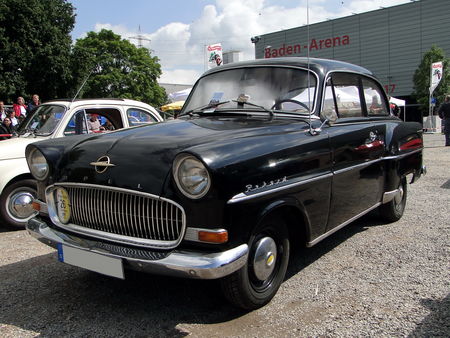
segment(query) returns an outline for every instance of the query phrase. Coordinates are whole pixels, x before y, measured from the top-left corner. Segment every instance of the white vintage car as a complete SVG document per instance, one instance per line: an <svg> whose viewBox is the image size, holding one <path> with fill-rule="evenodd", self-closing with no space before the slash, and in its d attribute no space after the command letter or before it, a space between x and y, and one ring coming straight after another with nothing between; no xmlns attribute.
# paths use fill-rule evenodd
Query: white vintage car
<svg viewBox="0 0 450 338"><path fill-rule="evenodd" d="M114 130L163 121L163 119L157 111L149 105L141 102L127 99L81 99L72 101L62 99L44 103L28 115L18 129L15 137L0 142L0 225L6 225L16 227L23 227L34 214L31 204L36 194L36 183L29 171L25 157L25 148L28 144L42 140L96 132L102 133ZM96 115L101 126L100 130L91 130L89 120L92 115Z"/></svg>

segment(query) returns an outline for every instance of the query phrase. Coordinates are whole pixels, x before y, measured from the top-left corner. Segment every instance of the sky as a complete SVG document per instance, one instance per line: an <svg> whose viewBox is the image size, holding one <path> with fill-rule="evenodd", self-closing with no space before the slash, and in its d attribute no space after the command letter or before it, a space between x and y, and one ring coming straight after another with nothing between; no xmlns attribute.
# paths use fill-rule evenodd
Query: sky
<svg viewBox="0 0 450 338"><path fill-rule="evenodd" d="M162 74L159 83L184 84L192 84L206 70L205 49L208 44L221 43L224 51L241 51L241 60L254 59L254 46L249 39L254 36L305 25L308 21L308 12L310 24L405 3L412 0L240 0L108 0L68 0L75 7L76 21L72 36L73 40L84 37L89 30L97 32L104 28L110 30L137 45L139 41L136 37L141 36L141 44L150 50L152 55L159 58L162 69Z"/></svg>

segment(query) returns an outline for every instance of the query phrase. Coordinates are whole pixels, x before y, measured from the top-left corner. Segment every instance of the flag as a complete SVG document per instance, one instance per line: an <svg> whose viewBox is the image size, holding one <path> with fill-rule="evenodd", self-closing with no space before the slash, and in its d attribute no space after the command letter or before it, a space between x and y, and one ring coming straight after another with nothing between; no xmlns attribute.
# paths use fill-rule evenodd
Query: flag
<svg viewBox="0 0 450 338"><path fill-rule="evenodd" d="M430 89L430 93L431 95L440 82L443 76L443 63L441 62L436 62L431 64L431 72Z"/></svg>
<svg viewBox="0 0 450 338"><path fill-rule="evenodd" d="M210 69L219 66L223 64L222 52L222 48L221 43L218 43L206 46L207 59L208 69Z"/></svg>

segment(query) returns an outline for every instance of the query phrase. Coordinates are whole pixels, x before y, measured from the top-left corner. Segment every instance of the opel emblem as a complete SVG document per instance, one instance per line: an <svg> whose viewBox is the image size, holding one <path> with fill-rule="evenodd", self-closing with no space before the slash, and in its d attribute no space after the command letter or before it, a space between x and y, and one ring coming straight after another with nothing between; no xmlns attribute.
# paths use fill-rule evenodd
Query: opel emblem
<svg viewBox="0 0 450 338"><path fill-rule="evenodd" d="M110 163L110 158L107 156L102 156L96 162L92 162L89 164L95 166L95 171L98 173L103 173L110 167L116 166L114 164Z"/></svg>

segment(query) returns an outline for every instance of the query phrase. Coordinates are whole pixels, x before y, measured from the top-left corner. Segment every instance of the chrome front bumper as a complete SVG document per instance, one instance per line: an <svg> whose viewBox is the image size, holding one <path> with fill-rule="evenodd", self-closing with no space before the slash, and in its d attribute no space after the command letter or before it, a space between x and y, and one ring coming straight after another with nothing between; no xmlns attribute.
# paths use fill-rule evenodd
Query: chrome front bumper
<svg viewBox="0 0 450 338"><path fill-rule="evenodd" d="M49 227L47 223L38 216L29 220L27 225L27 229L30 234L41 242L54 248L56 248L59 243L71 247L110 257L119 258L123 261L124 268L156 274L187 278L208 279L215 279L223 277L232 273L244 266L247 260L248 252L248 245L244 244L224 252L210 253L203 253L195 251L179 250L174 250L166 253L162 252L151 252L138 249L122 247L115 244L107 244L98 241L85 239L77 236L64 233Z"/></svg>

